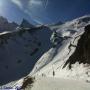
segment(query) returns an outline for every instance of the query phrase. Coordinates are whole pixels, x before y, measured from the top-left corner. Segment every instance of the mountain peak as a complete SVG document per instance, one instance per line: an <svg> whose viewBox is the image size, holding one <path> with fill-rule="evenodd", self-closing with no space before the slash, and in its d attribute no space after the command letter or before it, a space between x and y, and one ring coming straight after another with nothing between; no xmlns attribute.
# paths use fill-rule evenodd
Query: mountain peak
<svg viewBox="0 0 90 90"><path fill-rule="evenodd" d="M27 21L29 20L23 19L20 25L20 27L26 28L30 28L35 27L30 23Z"/></svg>

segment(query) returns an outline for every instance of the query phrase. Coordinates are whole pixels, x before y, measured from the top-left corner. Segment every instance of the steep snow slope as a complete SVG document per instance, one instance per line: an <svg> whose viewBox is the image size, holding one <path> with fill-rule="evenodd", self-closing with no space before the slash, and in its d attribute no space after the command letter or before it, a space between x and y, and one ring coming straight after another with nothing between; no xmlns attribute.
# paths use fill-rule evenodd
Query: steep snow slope
<svg viewBox="0 0 90 90"><path fill-rule="evenodd" d="M49 50L51 47L50 39L49 39L51 36L52 32L49 28L42 26L43 27L39 27L30 29L23 29L11 32L3 33L0 35L0 71L3 73L0 73L0 83L3 84L4 84L11 81L16 80L22 77L27 75L32 69L37 60L42 56L42 54Z"/></svg>
<svg viewBox="0 0 90 90"><path fill-rule="evenodd" d="M35 71L36 73L37 71L36 76L38 75L47 76L54 77L72 78L74 77L74 79L82 79L87 81L88 80L89 82L90 78L90 60L89 62L90 58L88 57L90 57L89 53L90 51L89 46L90 38L89 40L90 35L89 30L90 32L90 28L88 28L88 30L85 29L88 27L90 27L90 26L87 26L90 22L90 16L85 16L80 18L79 18L69 22L67 22L64 24L60 26L50 27L55 30L56 30L57 34L57 37L61 38L59 40L62 38L62 41L56 45L56 46L52 48L39 59L34 68L31 74L31 75L35 73ZM55 35L51 36L55 39L56 37ZM56 40L54 40L54 43L59 42ZM88 58L83 58L85 57L83 56L87 57ZM85 28L86 25L87 27ZM88 48L83 48L86 47ZM83 55L84 53L84 56ZM86 53L86 56L85 55Z"/></svg>
<svg viewBox="0 0 90 90"><path fill-rule="evenodd" d="M42 77L48 77L48 78L44 79L46 85L46 82L45 80L48 79L48 84L54 80L52 79L51 78L49 83L49 78L49 77L55 77L55 83L56 81L59 82L56 79L57 78L74 79L82 81L84 80L88 82L90 82L90 54L89 56L90 48L90 43L89 45L90 39L90 16L88 15L89 16L84 16L76 19L72 21L67 22L61 25L49 26L48 26L49 28L44 27L42 26L35 28L29 30L30 34L26 32L28 32L28 30L26 30L23 34L23 36L20 32L21 37L19 36L14 32L15 35L11 37L16 39L14 41L10 41L13 39L10 39L4 48L2 47L0 51L2 50L1 54L1 58L4 58L5 61L5 63L1 65L2 73L3 71L3 69L2 68L6 62L6 61L8 57L10 61L8 62L10 66L10 62L13 63L10 67L13 67L14 65L15 70L15 71L12 71L14 69L10 70L11 73L11 71L15 74L13 74L14 76L20 74L20 73L24 73L26 76L25 72L29 69L30 74L27 76L33 76L37 78L37 76ZM16 87L17 85L21 86L24 78L23 78L14 84L10 83L5 86L14 86ZM30 44L27 45L31 46L29 47L28 48L26 44L27 49L24 48L24 44L28 42L28 38L29 39L31 40ZM86 85L86 89L82 89L82 87L81 87L76 90L89 90L87 85L85 84L81 84L80 86L82 85ZM36 42L39 41L43 43L42 46L39 47ZM64 84L66 84L65 82L68 82L68 80L64 81L61 81L60 83L64 82ZM4 73L4 76L7 72L5 71L2 75L1 73L2 77ZM41 50L40 51L36 50L37 47ZM8 51L10 50L11 53L8 52L8 55L6 51L6 50ZM15 62L16 60L18 63L21 65L19 65ZM6 48L7 44L10 47ZM14 44L17 48L14 49ZM71 79L70 83L74 82ZM36 35L39 38L37 39L36 40ZM19 61L17 61L18 60L16 57L18 57L19 58ZM9 70L9 66L7 67L6 65L6 69L8 68ZM3 34L7 36L8 34L9 33L5 34ZM24 51L28 53L24 54ZM33 54L35 54L36 55L32 57ZM31 72L32 67L34 69ZM70 87L70 89L75 90ZM4 57L5 55L6 53L6 57ZM84 57L82 60L82 56ZM42 81L40 81L40 83L42 83ZM51 87L50 85L49 90L52 86ZM19 32L23 31L21 30L22 31L17 31ZM8 50L7 49L9 48L11 48ZM17 70L19 71L16 72L16 70ZM64 89L67 90L68 88ZM39 82L39 81L38 81L35 83ZM55 90L55 89L56 88L52 89ZM83 48L86 47L88 48ZM3 78L2 81L4 78L3 76ZM33 87L34 88L37 86ZM35 90L37 89L32 89ZM2 34L1 36L3 36ZM31 49L29 48L31 47ZM33 51L34 49L34 53ZM14 59L13 57L14 55ZM24 57L24 61L23 59ZM24 76L23 74L22 76ZM6 78L5 80L7 80ZM12 78L11 80L13 80ZM78 86L77 84L76 86ZM24 37L26 38L23 38ZM18 44L15 44L16 43ZM40 43L39 44L40 46ZM34 65L35 64L35 67ZM23 67L24 66L26 67ZM18 68L19 67L21 68ZM34 68L33 67L34 66Z"/></svg>

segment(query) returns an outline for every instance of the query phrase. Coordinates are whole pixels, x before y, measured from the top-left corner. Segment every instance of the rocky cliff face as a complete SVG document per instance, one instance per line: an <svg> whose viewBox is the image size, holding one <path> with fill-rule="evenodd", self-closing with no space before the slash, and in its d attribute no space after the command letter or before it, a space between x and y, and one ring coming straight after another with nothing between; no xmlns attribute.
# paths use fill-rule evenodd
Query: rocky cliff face
<svg viewBox="0 0 90 90"><path fill-rule="evenodd" d="M83 34L78 42L78 44L77 44L75 52L72 54L65 64L64 67L68 64L69 64L69 68L71 68L71 65L77 62L85 64L90 64L90 25L86 25L88 26L85 26L84 30L85 28L85 30L84 34ZM71 46L72 48L72 45Z"/></svg>

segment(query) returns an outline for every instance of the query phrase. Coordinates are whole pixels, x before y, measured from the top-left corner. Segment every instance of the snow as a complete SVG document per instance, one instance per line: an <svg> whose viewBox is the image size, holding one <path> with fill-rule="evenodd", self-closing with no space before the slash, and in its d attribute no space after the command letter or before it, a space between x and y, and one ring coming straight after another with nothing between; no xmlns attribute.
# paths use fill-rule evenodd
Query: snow
<svg viewBox="0 0 90 90"><path fill-rule="evenodd" d="M90 90L90 84L80 81L72 80L67 79L69 80L59 78L55 78L43 77L40 78L39 76L35 81L35 82L32 87L31 89L27 87L27 89L25 90Z"/></svg>

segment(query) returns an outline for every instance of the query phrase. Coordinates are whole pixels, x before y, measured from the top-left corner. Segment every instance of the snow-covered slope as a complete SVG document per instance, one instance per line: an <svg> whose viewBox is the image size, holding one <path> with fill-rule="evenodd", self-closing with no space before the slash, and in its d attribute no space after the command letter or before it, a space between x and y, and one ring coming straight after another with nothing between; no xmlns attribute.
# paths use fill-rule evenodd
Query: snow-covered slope
<svg viewBox="0 0 90 90"><path fill-rule="evenodd" d="M55 45L56 46L52 48L39 59L34 68L32 72L33 75L36 71L37 72L36 75L41 75L53 77L53 76L58 77L68 78L68 77L76 79L78 78L79 79L89 80L90 79L89 75L90 77L90 60L89 62L90 58L90 54L89 56L90 49L89 45L90 39L89 40L90 34L90 26L88 25L90 22L90 16L86 16L79 18L69 22L67 22L64 24L60 26L57 26L53 27L54 31L55 29L57 33L57 37L60 39L57 39L55 34L52 35L54 36L50 37L54 39L51 39ZM53 75L53 71L54 73L56 75ZM60 40L59 44L58 41L58 40ZM88 31L87 29L88 26ZM56 37L56 41L55 39ZM88 48L85 48L86 47Z"/></svg>
<svg viewBox="0 0 90 90"><path fill-rule="evenodd" d="M20 73L25 73L22 76L27 75L25 74L27 71L29 72L28 76L37 77L49 77L45 79L45 80L50 78L59 78L79 80L90 82L90 54L89 56L90 50L90 16L88 15L89 16L84 16L65 23L61 25L56 25L50 26L44 27L46 26L39 26L39 27L24 31L22 30L17 32L9 33L6 34L1 35L1 37L4 35L4 38L6 37L7 38L8 34L10 36L12 36L8 39L8 43L6 43L7 40L5 39L4 40L4 42L7 44L1 44L0 52L1 56L0 56L2 64L1 66L0 66L3 73L2 72L1 77L2 80L5 78L2 76L8 73L8 76L13 75L19 75ZM23 81L24 77L14 84L15 86L19 85L24 82ZM13 86L10 82L9 86ZM84 90L90 90L88 89L81 89ZM8 65L3 65L6 64L6 61ZM30 70L32 69L33 68L33 69L30 73ZM53 81L50 79L51 83ZM31 90L35 90L37 89L33 89ZM8 72L11 72L11 74L9 73ZM5 66L5 68L2 67ZM10 66L11 68L11 69L9 68ZM7 79L7 78L5 79L6 81ZM37 80L36 84L38 82ZM72 82L71 80L70 84ZM9 58L8 60L6 59ZM9 64L11 63L12 65ZM57 81L56 79L55 82ZM40 43L41 41L41 45Z"/></svg>

